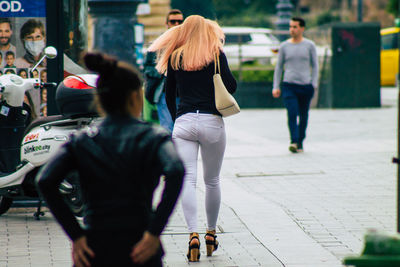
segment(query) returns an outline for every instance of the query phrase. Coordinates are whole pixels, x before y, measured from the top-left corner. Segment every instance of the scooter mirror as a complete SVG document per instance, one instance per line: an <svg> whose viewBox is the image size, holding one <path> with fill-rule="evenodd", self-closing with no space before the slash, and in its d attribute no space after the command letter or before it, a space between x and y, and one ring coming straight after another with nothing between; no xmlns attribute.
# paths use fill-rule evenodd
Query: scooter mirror
<svg viewBox="0 0 400 267"><path fill-rule="evenodd" d="M56 57L57 55L57 50L56 48L52 46L49 46L44 49L44 54L48 57L46 58L52 59Z"/></svg>
<svg viewBox="0 0 400 267"><path fill-rule="evenodd" d="M50 59L52 59L56 57L57 55L57 50L56 48L52 46L49 46L44 49L44 54L41 58L30 71L30 73L34 73L33 72L41 63L46 57Z"/></svg>

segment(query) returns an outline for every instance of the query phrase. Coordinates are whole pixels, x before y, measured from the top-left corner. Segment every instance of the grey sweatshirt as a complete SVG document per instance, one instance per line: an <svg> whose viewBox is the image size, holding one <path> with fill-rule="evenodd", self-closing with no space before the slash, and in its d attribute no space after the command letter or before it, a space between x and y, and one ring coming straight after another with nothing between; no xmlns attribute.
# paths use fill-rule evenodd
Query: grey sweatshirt
<svg viewBox="0 0 400 267"><path fill-rule="evenodd" d="M278 61L275 68L273 88L276 89L280 88L280 84L283 70L284 68L284 76L283 81L285 82L303 85L308 84L312 84L315 89L318 84L318 60L317 58L316 47L313 41L303 38L303 41L299 43L293 43L288 40L282 43L279 50Z"/></svg>

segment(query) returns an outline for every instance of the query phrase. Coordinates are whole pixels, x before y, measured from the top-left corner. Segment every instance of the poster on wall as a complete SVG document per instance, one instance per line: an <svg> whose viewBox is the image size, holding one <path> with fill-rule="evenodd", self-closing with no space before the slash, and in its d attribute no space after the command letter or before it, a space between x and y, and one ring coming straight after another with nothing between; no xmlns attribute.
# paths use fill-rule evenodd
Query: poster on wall
<svg viewBox="0 0 400 267"><path fill-rule="evenodd" d="M0 0L0 75L9 73L18 75L24 78L40 78L43 82L47 82L46 60L45 59L36 70L32 71L32 67L37 63L42 56L46 43L46 0ZM43 92L38 92L36 90L29 93L37 115L44 110L39 107L45 106L46 100Z"/></svg>

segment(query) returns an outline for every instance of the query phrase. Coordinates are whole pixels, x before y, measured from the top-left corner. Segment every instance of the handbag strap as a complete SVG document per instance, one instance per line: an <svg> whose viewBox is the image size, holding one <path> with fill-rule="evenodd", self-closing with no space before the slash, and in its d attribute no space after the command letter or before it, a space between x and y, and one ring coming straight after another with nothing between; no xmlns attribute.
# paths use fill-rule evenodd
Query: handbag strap
<svg viewBox="0 0 400 267"><path fill-rule="evenodd" d="M219 57L216 53L214 56L214 64L215 74L220 73L221 73L220 70L220 64ZM218 69L218 73L217 71Z"/></svg>

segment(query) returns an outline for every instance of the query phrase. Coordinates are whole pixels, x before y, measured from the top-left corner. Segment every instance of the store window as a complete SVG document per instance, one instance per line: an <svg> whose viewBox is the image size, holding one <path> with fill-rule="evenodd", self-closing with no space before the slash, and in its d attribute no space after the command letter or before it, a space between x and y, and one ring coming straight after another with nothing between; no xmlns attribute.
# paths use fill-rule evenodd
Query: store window
<svg viewBox="0 0 400 267"><path fill-rule="evenodd" d="M83 63L81 61L81 56L82 52L87 50L87 46L88 12L88 5L87 0L63 0L64 24L65 31L64 32L64 77L73 74L79 74L87 72L83 67Z"/></svg>

